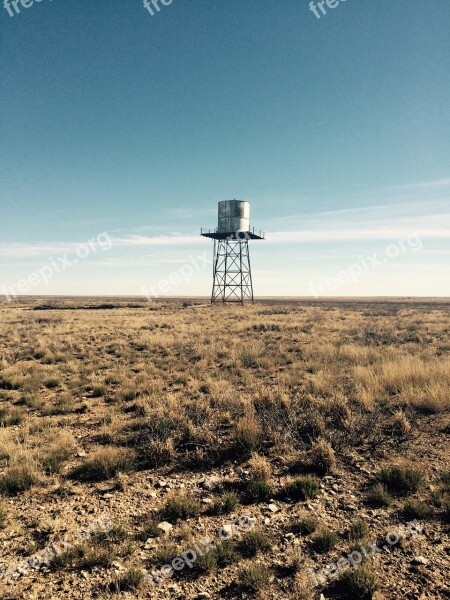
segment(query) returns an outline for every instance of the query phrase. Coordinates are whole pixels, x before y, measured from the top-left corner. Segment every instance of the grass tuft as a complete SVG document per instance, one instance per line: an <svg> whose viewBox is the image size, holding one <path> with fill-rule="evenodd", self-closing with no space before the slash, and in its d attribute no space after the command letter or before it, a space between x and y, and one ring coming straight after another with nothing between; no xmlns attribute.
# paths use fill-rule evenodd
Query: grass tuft
<svg viewBox="0 0 450 600"><path fill-rule="evenodd" d="M209 512L213 515L221 515L228 514L232 512L238 507L240 503L239 498L234 492L230 492L225 494L220 498L216 499L212 505Z"/></svg>
<svg viewBox="0 0 450 600"><path fill-rule="evenodd" d="M358 541L363 539L367 536L369 529L366 523L359 519L350 524L349 531L349 540L353 542Z"/></svg>
<svg viewBox="0 0 450 600"><path fill-rule="evenodd" d="M377 484L372 487L367 496L367 502L370 506L375 507L387 507L391 504L392 500L390 495L382 484Z"/></svg>
<svg viewBox="0 0 450 600"><path fill-rule="evenodd" d="M431 517L433 513L432 508L427 504L423 502L419 501L409 501L404 505L402 510L403 514L406 519L427 519Z"/></svg>
<svg viewBox="0 0 450 600"><path fill-rule="evenodd" d="M309 458L312 469L320 475L324 475L335 470L336 466L336 462L335 453L331 445L325 439L318 439L314 447L309 454Z"/></svg>
<svg viewBox="0 0 450 600"><path fill-rule="evenodd" d="M273 496L273 491L271 485L265 481L261 480L256 480L248 482L245 492L245 498L247 502L253 503L264 502L269 500Z"/></svg>
<svg viewBox="0 0 450 600"><path fill-rule="evenodd" d="M310 476L298 476L287 485L286 494L295 501L304 501L316 498L320 489L319 481L314 477Z"/></svg>
<svg viewBox="0 0 450 600"><path fill-rule="evenodd" d="M423 473L418 469L413 467L395 466L390 466L382 469L380 473L380 481L385 484L389 492L402 496L417 492L424 484L425 479Z"/></svg>
<svg viewBox="0 0 450 600"><path fill-rule="evenodd" d="M271 542L269 537L264 533L258 530L254 530L246 533L241 539L238 545L238 550L243 557L253 557L259 553L269 551L271 547Z"/></svg>
<svg viewBox="0 0 450 600"><path fill-rule="evenodd" d="M270 574L265 565L255 563L245 566L239 573L239 580L242 586L251 593L255 594L268 586L270 581Z"/></svg>
<svg viewBox="0 0 450 600"><path fill-rule="evenodd" d="M349 600L371 600L376 591L379 589L378 579L375 573L365 567L358 567L360 568L346 570L340 577L337 584L344 595Z"/></svg>
<svg viewBox="0 0 450 600"><path fill-rule="evenodd" d="M144 573L139 569L134 568L130 568L120 577L118 578L116 587L117 591L122 592L131 591L135 591L142 587L144 580Z"/></svg>
<svg viewBox="0 0 450 600"><path fill-rule="evenodd" d="M128 473L134 469L135 454L131 449L111 447L100 448L96 451L93 456L77 467L72 470L71 476L82 481L100 481L109 479L116 476L119 473Z"/></svg>
<svg viewBox="0 0 450 600"><path fill-rule="evenodd" d="M16 495L27 490L32 486L40 481L40 476L36 466L32 461L26 461L21 463L17 462L8 467L0 478L0 491L9 495Z"/></svg>
<svg viewBox="0 0 450 600"><path fill-rule="evenodd" d="M301 518L297 523L292 524L291 531L296 534L306 535L306 536L311 534L315 532L318 526L318 521L314 517L306 516Z"/></svg>
<svg viewBox="0 0 450 600"><path fill-rule="evenodd" d="M312 546L316 553L325 553L331 550L336 544L338 540L338 537L336 533L330 530L326 529L322 529L313 536L312 541Z"/></svg>
<svg viewBox="0 0 450 600"><path fill-rule="evenodd" d="M175 522L179 520L199 516L201 508L199 503L193 498L187 495L176 495L174 494L168 498L164 507L161 512L161 516L169 521L173 521Z"/></svg>
<svg viewBox="0 0 450 600"><path fill-rule="evenodd" d="M262 443L262 432L260 427L254 417L250 416L245 416L237 423L234 437L236 446L247 454L251 454L252 452L256 452Z"/></svg>

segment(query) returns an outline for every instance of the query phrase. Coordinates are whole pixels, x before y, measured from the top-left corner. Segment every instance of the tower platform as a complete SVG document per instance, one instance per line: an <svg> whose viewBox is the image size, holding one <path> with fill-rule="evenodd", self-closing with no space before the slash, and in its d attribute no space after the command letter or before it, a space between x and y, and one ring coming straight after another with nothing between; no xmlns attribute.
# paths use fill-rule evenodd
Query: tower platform
<svg viewBox="0 0 450 600"><path fill-rule="evenodd" d="M265 239L265 233L260 231L256 234L254 230L252 231L224 232L215 230L208 230L201 228L201 236L216 240L233 240L237 241L254 240L261 240Z"/></svg>

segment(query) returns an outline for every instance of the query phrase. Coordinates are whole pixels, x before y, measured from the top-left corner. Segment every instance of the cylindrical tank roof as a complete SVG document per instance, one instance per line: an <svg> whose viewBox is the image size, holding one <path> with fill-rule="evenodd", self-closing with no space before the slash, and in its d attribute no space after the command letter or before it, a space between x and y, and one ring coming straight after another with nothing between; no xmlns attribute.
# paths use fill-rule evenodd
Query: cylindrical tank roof
<svg viewBox="0 0 450 600"><path fill-rule="evenodd" d="M249 202L237 200L226 200L218 202L218 232L230 232L244 231L246 232L250 230L250 206Z"/></svg>

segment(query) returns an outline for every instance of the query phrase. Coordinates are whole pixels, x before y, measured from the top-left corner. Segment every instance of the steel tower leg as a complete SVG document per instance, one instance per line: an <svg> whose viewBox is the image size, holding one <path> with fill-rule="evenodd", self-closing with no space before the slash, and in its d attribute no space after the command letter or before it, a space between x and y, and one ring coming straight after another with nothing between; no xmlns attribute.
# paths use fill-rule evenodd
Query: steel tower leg
<svg viewBox="0 0 450 600"><path fill-rule="evenodd" d="M254 301L249 252L248 240L226 240L215 240L214 249L213 287L211 299L211 303L225 302L236 302L241 303Z"/></svg>

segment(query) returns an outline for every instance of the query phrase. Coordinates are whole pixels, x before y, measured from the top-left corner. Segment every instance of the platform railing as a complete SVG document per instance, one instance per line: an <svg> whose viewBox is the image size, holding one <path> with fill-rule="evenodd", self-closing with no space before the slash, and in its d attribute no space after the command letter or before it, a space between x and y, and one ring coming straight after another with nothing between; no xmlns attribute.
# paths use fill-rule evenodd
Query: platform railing
<svg viewBox="0 0 450 600"><path fill-rule="evenodd" d="M204 228L201 228L201 235L206 234L218 233L218 228L214 228L213 230ZM265 239L265 233L260 230L257 232L255 232L255 228L253 227L251 231L254 235L258 235L261 238Z"/></svg>

